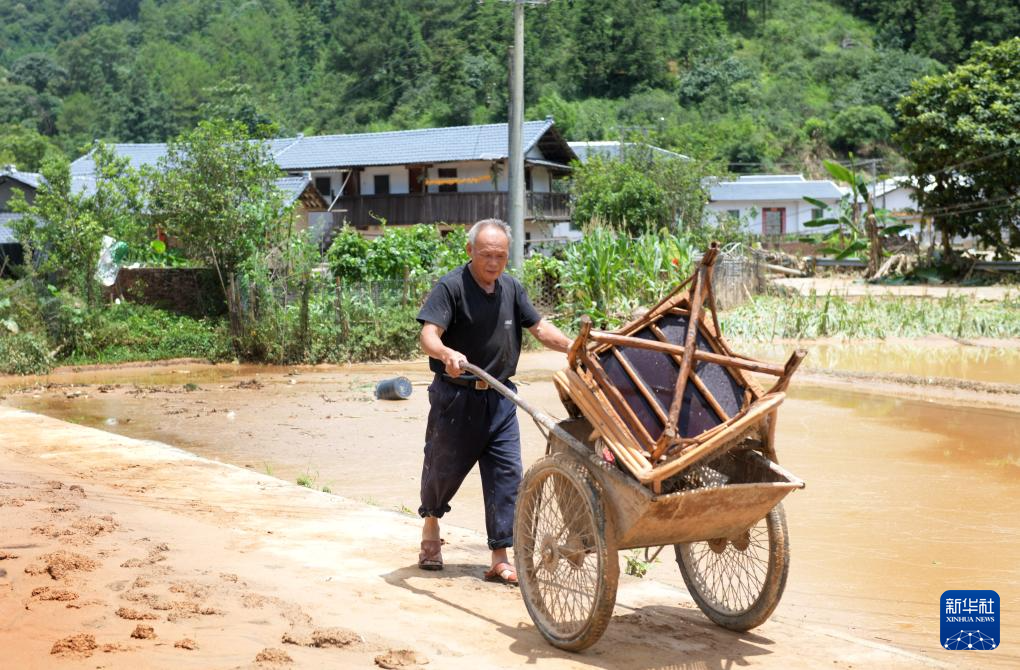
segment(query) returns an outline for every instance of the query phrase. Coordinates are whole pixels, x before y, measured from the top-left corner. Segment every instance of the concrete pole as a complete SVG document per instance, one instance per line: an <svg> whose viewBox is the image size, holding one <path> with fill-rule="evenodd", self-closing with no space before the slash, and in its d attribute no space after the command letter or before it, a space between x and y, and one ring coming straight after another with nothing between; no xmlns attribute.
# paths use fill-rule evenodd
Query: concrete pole
<svg viewBox="0 0 1020 670"><path fill-rule="evenodd" d="M515 0L513 9L514 27L514 44L512 55L510 86L511 100L509 119L509 172L508 177L509 199L508 216L512 234L512 241L510 257L511 267L516 270L521 270L524 258L524 234L525 186L522 141L523 107L524 39L524 0Z"/></svg>

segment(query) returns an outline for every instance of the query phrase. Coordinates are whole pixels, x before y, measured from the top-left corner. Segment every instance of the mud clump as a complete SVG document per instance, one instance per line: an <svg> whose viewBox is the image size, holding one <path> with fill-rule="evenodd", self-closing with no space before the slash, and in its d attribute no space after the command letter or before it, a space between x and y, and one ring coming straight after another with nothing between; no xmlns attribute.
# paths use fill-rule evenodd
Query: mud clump
<svg viewBox="0 0 1020 670"><path fill-rule="evenodd" d="M316 629L311 633L312 646L321 648L328 647L337 647L342 648L363 643L364 639L358 634L352 631L341 628L329 628L327 629Z"/></svg>
<svg viewBox="0 0 1020 670"><path fill-rule="evenodd" d="M198 646L196 642L189 638L185 638L175 642L173 647L189 650L197 650Z"/></svg>
<svg viewBox="0 0 1020 670"><path fill-rule="evenodd" d="M81 633L60 640L55 643L51 649L51 655L55 655L79 657L89 657L97 647L94 635Z"/></svg>
<svg viewBox="0 0 1020 670"><path fill-rule="evenodd" d="M154 620L158 619L157 615L125 607L121 607L116 610L116 615L121 618L128 620Z"/></svg>
<svg viewBox="0 0 1020 670"><path fill-rule="evenodd" d="M119 524L114 520L112 516L106 515L100 517L94 516L84 517L75 521L72 525L73 528L91 537L97 536L105 532L112 532L118 528Z"/></svg>
<svg viewBox="0 0 1020 670"><path fill-rule="evenodd" d="M131 634L131 638L138 639L154 639L157 637L152 626L140 624L139 623Z"/></svg>
<svg viewBox="0 0 1020 670"><path fill-rule="evenodd" d="M309 634L296 634L291 632L283 633L282 643L309 647L326 648L330 647L339 648L348 648L360 645L364 643L362 636L352 631L341 628L329 628L325 629L315 629Z"/></svg>
<svg viewBox="0 0 1020 670"><path fill-rule="evenodd" d="M375 657L374 661L376 665L387 670L399 670L405 668L413 668L422 665L428 664L429 660L423 655L411 650L391 650L386 653Z"/></svg>
<svg viewBox="0 0 1020 670"><path fill-rule="evenodd" d="M31 597L42 601L70 601L79 599L79 595L70 591L62 589L52 589L49 587L39 587L32 590Z"/></svg>
<svg viewBox="0 0 1020 670"><path fill-rule="evenodd" d="M61 579L71 572L80 571L93 571L99 566L95 561L85 556L71 552L63 551L58 551L41 556L41 562L32 564L24 569L27 574L36 575L47 573L54 579Z"/></svg>
<svg viewBox="0 0 1020 670"><path fill-rule="evenodd" d="M4 551L0 551L0 560L7 560L16 559L20 556Z"/></svg>
<svg viewBox="0 0 1020 670"><path fill-rule="evenodd" d="M13 507L20 507L24 506L24 502L22 499L9 497L0 497L0 507L10 506Z"/></svg>
<svg viewBox="0 0 1020 670"><path fill-rule="evenodd" d="M286 664L293 663L293 659L284 651L276 648L265 648L256 655L255 663L263 663Z"/></svg>
<svg viewBox="0 0 1020 670"><path fill-rule="evenodd" d="M131 647L118 643L106 643L100 648L102 652L106 653L110 653L120 651L131 651Z"/></svg>

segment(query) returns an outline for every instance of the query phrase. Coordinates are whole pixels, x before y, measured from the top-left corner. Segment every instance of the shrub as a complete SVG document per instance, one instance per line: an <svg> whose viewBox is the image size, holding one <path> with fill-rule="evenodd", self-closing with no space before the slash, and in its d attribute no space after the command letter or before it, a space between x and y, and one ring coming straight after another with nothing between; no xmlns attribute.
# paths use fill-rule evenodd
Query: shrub
<svg viewBox="0 0 1020 670"><path fill-rule="evenodd" d="M52 367L52 358L48 350L47 344L44 338L34 333L20 332L16 334L0 334L0 373L9 374L42 374L48 372Z"/></svg>

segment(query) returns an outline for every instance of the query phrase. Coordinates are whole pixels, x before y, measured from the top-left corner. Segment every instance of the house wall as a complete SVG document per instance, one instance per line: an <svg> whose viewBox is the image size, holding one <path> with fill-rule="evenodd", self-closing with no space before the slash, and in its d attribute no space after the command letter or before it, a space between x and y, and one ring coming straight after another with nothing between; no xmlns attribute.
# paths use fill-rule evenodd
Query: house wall
<svg viewBox="0 0 1020 670"><path fill-rule="evenodd" d="M35 190L19 182L16 182L9 179L4 179L0 184L0 211L10 211L8 203L14 190L18 190L22 192L29 204L34 203Z"/></svg>
<svg viewBox="0 0 1020 670"><path fill-rule="evenodd" d="M497 190L505 192L509 189L505 161L499 163L498 187L494 189L491 177L492 162L488 161L465 161L431 165L427 171L427 179L439 179L438 169L457 168L457 178L484 178L484 181L457 184L457 192L493 192ZM365 168L361 173L361 195L374 195L374 174L390 174L390 194L410 194L409 173L406 165ZM531 166L532 192L545 193L552 191L552 176L547 168L539 166ZM346 175L344 171L311 171L312 178L329 177L333 194L339 193ZM429 185L428 193L438 193L438 185Z"/></svg>
<svg viewBox="0 0 1020 670"><path fill-rule="evenodd" d="M752 207L755 211L755 215L746 222L746 230L751 233L760 235L763 231L763 222L762 213L765 208L786 208L785 234L811 233L824 232L833 227L810 228L803 225L812 219L813 205L805 201L791 200L786 201L778 200L776 201L714 201L707 204L707 211L718 216L725 216L729 210L739 210L741 219L749 216ZM829 207L823 215L825 219L835 216L836 201L828 201Z"/></svg>
<svg viewBox="0 0 1020 670"><path fill-rule="evenodd" d="M898 221L911 224L916 235L920 233L920 214L908 212L917 209L917 204L913 197L913 189L904 187L895 189L877 197L874 202L876 206L883 209L889 210Z"/></svg>
<svg viewBox="0 0 1020 670"><path fill-rule="evenodd" d="M374 177L377 175L389 175L389 180L390 194L409 194L409 177L407 167L402 166L391 166L369 167L364 169L361 174L361 193L364 195L375 195L374 186Z"/></svg>
<svg viewBox="0 0 1020 670"><path fill-rule="evenodd" d="M457 169L457 178L484 178L484 181L472 183L458 183L457 192L492 192L496 190L493 186L491 178L491 169L492 163L488 161L467 161L436 164L427 169L427 179L439 179L439 169ZM427 187L429 193L436 193L440 191L438 185L432 184ZM505 191L505 177L502 173L499 178L501 185L499 189Z"/></svg>

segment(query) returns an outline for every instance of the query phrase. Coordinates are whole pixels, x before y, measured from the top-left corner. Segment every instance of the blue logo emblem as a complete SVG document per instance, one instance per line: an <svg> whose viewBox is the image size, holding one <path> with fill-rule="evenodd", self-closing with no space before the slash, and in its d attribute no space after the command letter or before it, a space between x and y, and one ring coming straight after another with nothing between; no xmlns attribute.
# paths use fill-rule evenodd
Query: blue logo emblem
<svg viewBox="0 0 1020 670"><path fill-rule="evenodd" d="M991 590L950 590L943 593L940 600L941 620L941 646L948 650L963 650L968 651L996 649L1000 643L1000 599L997 593Z"/></svg>

